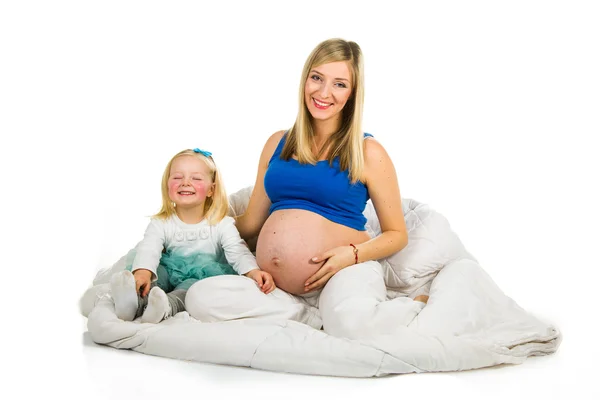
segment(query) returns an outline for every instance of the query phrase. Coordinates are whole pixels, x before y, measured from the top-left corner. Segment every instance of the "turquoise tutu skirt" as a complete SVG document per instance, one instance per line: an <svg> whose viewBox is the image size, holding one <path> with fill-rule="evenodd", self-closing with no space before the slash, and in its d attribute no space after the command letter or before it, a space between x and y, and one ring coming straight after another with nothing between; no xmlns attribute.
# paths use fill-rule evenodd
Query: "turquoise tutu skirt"
<svg viewBox="0 0 600 400"><path fill-rule="evenodd" d="M169 288L164 287L168 280L169 286L174 289L183 286L190 286L193 282L214 276L225 275L238 275L235 271L229 264L218 262L215 256L203 253L183 255L176 251L173 251L162 254L157 271L158 285L166 292ZM136 251L133 249L128 253L126 263L128 270L131 270Z"/></svg>

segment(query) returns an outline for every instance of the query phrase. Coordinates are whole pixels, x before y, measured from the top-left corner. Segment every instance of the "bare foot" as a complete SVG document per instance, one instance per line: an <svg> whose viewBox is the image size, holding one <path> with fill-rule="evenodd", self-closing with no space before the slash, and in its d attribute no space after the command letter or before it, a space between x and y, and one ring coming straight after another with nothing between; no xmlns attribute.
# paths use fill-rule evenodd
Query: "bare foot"
<svg viewBox="0 0 600 400"><path fill-rule="evenodd" d="M415 301L419 301L425 303L425 305L428 301L429 300L429 296L425 295L419 295L414 298Z"/></svg>

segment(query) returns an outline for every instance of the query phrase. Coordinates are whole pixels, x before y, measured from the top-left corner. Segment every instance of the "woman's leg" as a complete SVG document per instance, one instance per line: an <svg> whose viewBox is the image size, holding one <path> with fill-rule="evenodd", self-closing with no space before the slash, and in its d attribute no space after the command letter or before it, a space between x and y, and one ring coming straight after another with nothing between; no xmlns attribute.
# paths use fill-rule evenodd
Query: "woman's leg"
<svg viewBox="0 0 600 400"><path fill-rule="evenodd" d="M203 322L213 322L226 321L247 318L255 318L285 320L292 320L307 324L319 330L322 324L317 308L311 306L304 300L278 289L268 294L261 293L254 280L242 276L224 275L204 279L196 283L188 290L185 302L186 309L191 316Z"/></svg>
<svg viewBox="0 0 600 400"><path fill-rule="evenodd" d="M393 333L401 327L406 327L424 307L425 303L404 297L397 298L390 300L386 300L386 289L381 265L375 261L371 261L347 267L335 274L327 283L323 289L319 299L319 307L323 321L323 327L326 332L334 336L355 339L373 335Z"/></svg>

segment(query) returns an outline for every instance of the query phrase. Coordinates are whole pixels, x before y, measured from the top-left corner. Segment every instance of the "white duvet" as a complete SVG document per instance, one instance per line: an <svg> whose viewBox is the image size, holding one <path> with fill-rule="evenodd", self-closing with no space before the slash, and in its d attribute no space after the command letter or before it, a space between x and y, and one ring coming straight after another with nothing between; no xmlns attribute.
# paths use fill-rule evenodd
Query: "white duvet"
<svg viewBox="0 0 600 400"><path fill-rule="evenodd" d="M157 325L121 321L116 317L108 286L109 276L125 267L125 256L111 267L99 272L80 302L82 314L88 317L88 329L93 342L158 356L295 373L355 377L365 377L414 372L467 370L501 364L520 364L529 356L545 355L555 352L562 339L557 328L529 314L503 293L478 263L466 250L444 217L427 206L410 199L403 199L404 214L409 235L409 245L400 252L382 260L389 297L405 296L425 286L430 288L428 304L407 328L394 335L383 335L363 340L352 340L337 338L295 321L283 320L244 319L217 323L202 323L183 312ZM231 195L232 213L241 214L248 203L251 187ZM368 232L373 236L381 232L372 204L368 203L365 211Z"/></svg>

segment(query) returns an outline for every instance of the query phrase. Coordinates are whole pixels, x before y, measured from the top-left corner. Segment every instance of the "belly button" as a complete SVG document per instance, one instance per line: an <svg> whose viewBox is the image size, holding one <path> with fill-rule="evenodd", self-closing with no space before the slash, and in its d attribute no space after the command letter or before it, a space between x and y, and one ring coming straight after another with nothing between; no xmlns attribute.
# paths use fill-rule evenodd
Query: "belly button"
<svg viewBox="0 0 600 400"><path fill-rule="evenodd" d="M280 260L279 258L275 257L271 259L271 260L273 264L273 265L278 266L279 266Z"/></svg>

